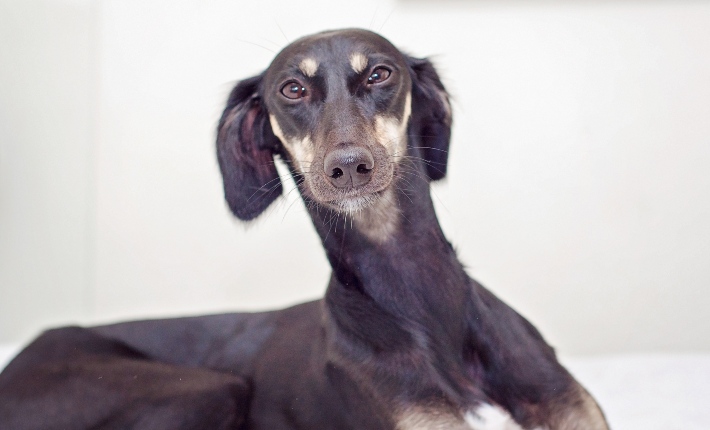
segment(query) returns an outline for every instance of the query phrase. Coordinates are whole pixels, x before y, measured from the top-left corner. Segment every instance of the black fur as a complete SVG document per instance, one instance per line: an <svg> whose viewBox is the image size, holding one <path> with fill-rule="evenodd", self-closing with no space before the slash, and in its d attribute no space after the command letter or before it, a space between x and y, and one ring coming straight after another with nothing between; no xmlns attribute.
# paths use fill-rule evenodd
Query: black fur
<svg viewBox="0 0 710 430"><path fill-rule="evenodd" d="M422 149L422 156L425 161L427 174L431 180L439 180L446 176L452 123L451 110L448 99L448 95L432 63L425 59L419 59L408 57L410 69L414 77L412 90L413 102L412 122L414 126L413 132L421 135Z"/></svg>
<svg viewBox="0 0 710 430"><path fill-rule="evenodd" d="M282 185L274 164L273 153L278 147L278 141L271 130L266 111L257 93L262 76L258 76L239 82L232 91L218 125L217 154L223 178L225 198L232 212L241 220L251 220L260 214L277 198L282 194Z"/></svg>
<svg viewBox="0 0 710 430"><path fill-rule="evenodd" d="M606 430L600 409L557 360L553 351L531 324L466 274L438 223L429 192L429 181L445 177L451 121L447 94L431 62L404 56L382 37L359 29L317 34L297 41L280 53L264 74L239 83L233 90L219 124L217 147L227 202L236 216L247 221L257 216L282 192L272 156L280 154L290 166L333 271L324 299L273 312L131 322L87 329L67 328L46 332L26 349L0 375L0 428L143 429L341 430L406 430L400 421L414 410L441 426L463 428L463 415L486 403L501 406L525 429L541 427L557 430ZM327 153L346 139L365 139L376 118L401 118L409 92L413 106L406 134L406 156L373 167L373 181L380 180L387 188L370 192L381 196L379 212L342 214L310 188L306 175L324 175L322 163L314 162L305 173L271 128L268 115L274 116L287 136L313 136L315 152ZM350 51L364 52L392 68L392 79L379 87L364 83L375 64L356 74L347 60ZM279 96L278 88L294 76L308 85L309 97L293 101ZM319 75L310 80L293 67L305 56L319 61ZM351 142L376 153L378 142ZM369 193L367 184L348 192ZM390 229L376 230L391 221Z"/></svg>

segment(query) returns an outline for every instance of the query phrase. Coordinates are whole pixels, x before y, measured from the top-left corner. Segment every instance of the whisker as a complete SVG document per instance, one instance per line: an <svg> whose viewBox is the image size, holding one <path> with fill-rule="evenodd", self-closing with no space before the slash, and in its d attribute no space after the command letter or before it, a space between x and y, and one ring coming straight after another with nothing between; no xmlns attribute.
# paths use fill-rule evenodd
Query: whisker
<svg viewBox="0 0 710 430"><path fill-rule="evenodd" d="M379 11L380 4L378 3L371 19L368 29L373 30L373 27L375 19L377 15L378 9Z"/></svg>
<svg viewBox="0 0 710 430"><path fill-rule="evenodd" d="M281 46L278 44L264 37L260 37L262 36L258 37L265 42L267 42L275 46L276 46L277 49L280 49Z"/></svg>
<svg viewBox="0 0 710 430"><path fill-rule="evenodd" d="M380 27L377 32L381 32L384 27L385 26L392 15L397 8L397 6L396 6L392 8L392 9Z"/></svg>
<svg viewBox="0 0 710 430"><path fill-rule="evenodd" d="M277 52L271 49L257 43L256 43L241 39L235 39L240 42L250 44L259 47L268 51L274 54L278 53Z"/></svg>
<svg viewBox="0 0 710 430"><path fill-rule="evenodd" d="M279 24L277 20L274 17L274 22L277 27L283 36L287 43L288 44L290 44L291 41L289 39L286 35L282 28Z"/></svg>
<svg viewBox="0 0 710 430"><path fill-rule="evenodd" d="M293 199L293 201L287 208L281 220L283 224L283 220L284 221L286 216L291 208L295 203L299 201L299 199Z"/></svg>

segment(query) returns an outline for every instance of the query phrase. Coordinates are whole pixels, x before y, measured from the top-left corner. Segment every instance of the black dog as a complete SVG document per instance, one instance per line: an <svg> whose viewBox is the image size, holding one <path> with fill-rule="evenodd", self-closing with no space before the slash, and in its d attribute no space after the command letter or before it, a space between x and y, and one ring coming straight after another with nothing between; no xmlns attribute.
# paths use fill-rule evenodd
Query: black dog
<svg viewBox="0 0 710 430"><path fill-rule="evenodd" d="M15 359L0 376L0 428L284 429L479 429L532 429L599 430L608 428L597 404L558 362L553 351L531 324L466 275L440 228L430 199L429 182L445 176L452 114L446 92L430 62L405 56L380 35L358 29L321 33L298 40L283 50L263 74L240 82L232 92L219 124L217 146L227 202L236 216L246 221L259 215L283 191L272 157L277 153L289 166L334 270L324 299L280 311L136 322L87 329L67 328L46 332Z"/></svg>

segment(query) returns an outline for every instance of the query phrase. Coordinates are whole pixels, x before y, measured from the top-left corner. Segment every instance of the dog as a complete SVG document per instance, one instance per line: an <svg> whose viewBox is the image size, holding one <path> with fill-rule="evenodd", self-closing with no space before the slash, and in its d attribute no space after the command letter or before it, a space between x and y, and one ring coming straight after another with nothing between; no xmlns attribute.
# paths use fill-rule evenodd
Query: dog
<svg viewBox="0 0 710 430"><path fill-rule="evenodd" d="M563 367L536 328L467 275L439 226L430 195L430 183L446 176L452 114L448 95L431 61L405 55L380 35L357 28L319 33L299 39L282 50L262 74L239 82L231 93L217 129L217 152L226 201L236 217L246 221L256 218L282 194L283 187L274 163L275 156L287 163L333 269L324 299L277 311L130 322L90 328L69 327L46 332L17 357L0 376L0 421L4 428L58 428L233 429L276 430L309 429L600 430L609 429L600 407Z"/></svg>

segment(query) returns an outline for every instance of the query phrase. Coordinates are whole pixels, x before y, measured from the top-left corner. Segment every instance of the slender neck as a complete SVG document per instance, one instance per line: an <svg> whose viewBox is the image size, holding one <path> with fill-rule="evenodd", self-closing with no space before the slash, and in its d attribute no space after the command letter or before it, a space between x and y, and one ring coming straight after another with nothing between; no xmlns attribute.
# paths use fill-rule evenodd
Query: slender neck
<svg viewBox="0 0 710 430"><path fill-rule="evenodd" d="M421 165L401 167L388 191L375 206L352 218L336 214L314 204L307 204L316 229L321 238L333 271L326 298L329 309L340 328L376 348L390 349L420 341L422 333L440 343L456 348L462 344L465 331L462 315L466 310L470 295L469 279L444 236L436 218L429 191L429 184Z"/></svg>

